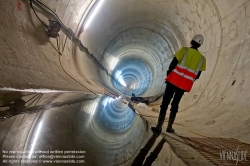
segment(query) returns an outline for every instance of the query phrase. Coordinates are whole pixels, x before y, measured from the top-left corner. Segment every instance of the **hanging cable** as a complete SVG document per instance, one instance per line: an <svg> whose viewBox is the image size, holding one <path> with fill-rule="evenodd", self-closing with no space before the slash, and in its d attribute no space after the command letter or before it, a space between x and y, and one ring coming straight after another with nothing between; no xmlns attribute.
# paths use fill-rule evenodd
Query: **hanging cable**
<svg viewBox="0 0 250 166"><path fill-rule="evenodd" d="M60 37L59 35L57 39L56 37L57 45L57 53L58 51L59 55L63 55L62 54L60 51L60 47L59 43L58 38L60 39Z"/></svg>
<svg viewBox="0 0 250 166"><path fill-rule="evenodd" d="M64 51L65 45L68 37L66 35L66 37L62 50L62 54Z"/></svg>
<svg viewBox="0 0 250 166"><path fill-rule="evenodd" d="M61 21L54 11L50 9L50 8L40 1L36 0L30 0L31 3L32 3L31 1L34 1L36 5L37 5L47 12L51 14L53 16L57 23L61 25L61 27L68 33L65 35L69 35L71 36L71 40L80 48L80 50L86 53L98 67L99 68L104 71L107 75L108 76L112 79L118 84L121 86L122 86L119 81L110 74L109 73L108 71L102 64L93 54L89 52L88 48L84 46L81 42L76 36L71 29L67 28ZM39 18L38 15L37 17ZM41 21L40 18L39 20ZM48 27L47 24L46 26Z"/></svg>
<svg viewBox="0 0 250 166"><path fill-rule="evenodd" d="M40 22L47 28L49 26L45 24L38 16L33 6L32 0L28 0L30 1L30 5L34 13Z"/></svg>
<svg viewBox="0 0 250 166"><path fill-rule="evenodd" d="M60 51L60 44L58 40L59 37L60 40L60 36L58 36L58 38L56 36L57 46L57 51L59 55L59 59L60 65L65 74L66 74L70 77L75 81L88 90L94 94L96 95L98 95L83 85L79 82L66 72L62 65L60 57L61 54L62 56L62 53ZM33 10L36 16L40 21L46 28L48 27L38 16L36 13L32 3L32 0L30 0L30 3L31 7ZM63 48L63 52L64 50L64 49L67 39L67 37L66 37Z"/></svg>

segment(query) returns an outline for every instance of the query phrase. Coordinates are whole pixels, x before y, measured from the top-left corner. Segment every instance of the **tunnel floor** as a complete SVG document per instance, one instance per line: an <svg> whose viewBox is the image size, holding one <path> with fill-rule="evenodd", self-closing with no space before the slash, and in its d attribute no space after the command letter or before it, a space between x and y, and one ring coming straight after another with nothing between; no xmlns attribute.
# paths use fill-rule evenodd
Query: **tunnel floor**
<svg viewBox="0 0 250 166"><path fill-rule="evenodd" d="M141 108L136 103L132 103L133 110L121 101L107 96L97 96L84 94L66 93L37 93L19 92L1 91L0 99L1 103L0 112L2 117L0 122L1 128L1 160L7 165L12 163L15 165L20 165L21 161L29 160L30 163L24 163L21 165L31 165L40 158L39 162L48 162L47 165L52 165L56 163L64 162L68 165L96 165L100 166L123 165L130 165L134 166L143 165L151 165L155 166L164 165L233 165L237 162L241 165L249 165L249 161L244 160L249 157L250 145L236 140L221 138L205 137L189 128L180 124L176 123L175 128L178 131L174 134L169 134L163 131L161 134L152 133L148 126L154 125L157 114L157 109L151 110L157 105L158 101L150 105L152 108ZM99 118L104 118L97 110L103 110L107 112L112 103L120 108L124 107L135 116L131 126L119 128L113 128L111 124L104 124ZM228 151L234 152L237 150L243 154L237 159L233 159L221 158L221 154ZM57 158L45 157L50 155L67 156L69 158ZM133 125L137 126L142 125L143 130L139 132ZM20 153L28 152L21 158L17 158ZM8 158L11 152L16 152L16 154L12 154L12 159ZM98 109L94 112L99 116L93 116L93 109ZM100 107L94 104L98 99ZM80 158L75 160L76 153ZM44 163L36 163L36 165L44 165ZM137 144L130 144L136 140ZM166 122L163 127L166 128ZM105 119L107 121L112 119Z"/></svg>

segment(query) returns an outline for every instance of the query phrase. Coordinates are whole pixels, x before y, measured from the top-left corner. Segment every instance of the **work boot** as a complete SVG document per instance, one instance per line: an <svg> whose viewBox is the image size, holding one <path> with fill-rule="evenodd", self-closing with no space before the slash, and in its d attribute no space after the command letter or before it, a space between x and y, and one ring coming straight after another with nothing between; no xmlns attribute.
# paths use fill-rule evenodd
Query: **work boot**
<svg viewBox="0 0 250 166"><path fill-rule="evenodd" d="M165 112L161 110L159 115L158 120L156 127L152 127L151 125L150 129L154 132L159 133L161 133L163 122L164 124L165 118L166 113Z"/></svg>
<svg viewBox="0 0 250 166"><path fill-rule="evenodd" d="M170 114L168 122L168 126L167 127L166 132L173 133L174 133L175 130L172 128L172 126L174 122L176 115L177 112L175 112L171 111Z"/></svg>

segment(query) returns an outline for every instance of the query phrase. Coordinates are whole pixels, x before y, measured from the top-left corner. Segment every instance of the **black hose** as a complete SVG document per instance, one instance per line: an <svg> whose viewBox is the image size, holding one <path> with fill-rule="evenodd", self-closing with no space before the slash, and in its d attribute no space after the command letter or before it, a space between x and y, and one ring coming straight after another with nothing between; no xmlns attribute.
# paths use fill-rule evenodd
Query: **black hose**
<svg viewBox="0 0 250 166"><path fill-rule="evenodd" d="M30 0L30 5L32 9L34 12L34 13L41 23L47 28L49 26L45 24L38 16L33 6L32 0Z"/></svg>

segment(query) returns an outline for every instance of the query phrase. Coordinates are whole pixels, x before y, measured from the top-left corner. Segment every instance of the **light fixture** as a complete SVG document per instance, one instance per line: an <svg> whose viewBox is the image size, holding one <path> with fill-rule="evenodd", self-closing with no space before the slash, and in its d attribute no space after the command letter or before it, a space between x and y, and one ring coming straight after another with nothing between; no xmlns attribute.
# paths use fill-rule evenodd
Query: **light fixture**
<svg viewBox="0 0 250 166"><path fill-rule="evenodd" d="M87 19L87 21L84 27L84 29L88 28L90 24L93 20L95 16L99 10L102 5L104 1L105 0L99 0L94 6L91 11L90 15Z"/></svg>
<svg viewBox="0 0 250 166"><path fill-rule="evenodd" d="M102 103L105 108L106 106L106 105L111 103L114 99L110 97L106 97L103 101Z"/></svg>
<svg viewBox="0 0 250 166"><path fill-rule="evenodd" d="M118 70L115 75L115 76L119 83L125 87L127 86L122 76L122 72L119 70Z"/></svg>
<svg viewBox="0 0 250 166"><path fill-rule="evenodd" d="M110 62L110 70L113 70L117 63L118 63L119 59L115 57L113 57Z"/></svg>
<svg viewBox="0 0 250 166"><path fill-rule="evenodd" d="M127 86L125 82L122 77L121 75L118 79L118 80L122 86L123 85L125 88Z"/></svg>

